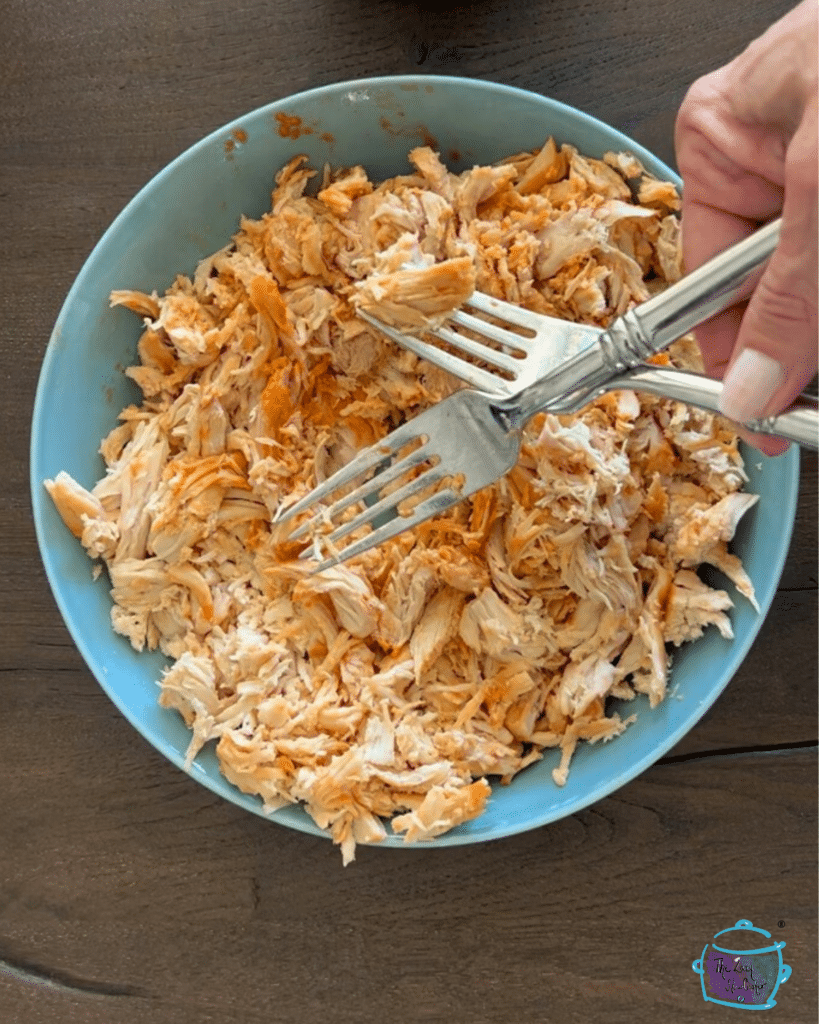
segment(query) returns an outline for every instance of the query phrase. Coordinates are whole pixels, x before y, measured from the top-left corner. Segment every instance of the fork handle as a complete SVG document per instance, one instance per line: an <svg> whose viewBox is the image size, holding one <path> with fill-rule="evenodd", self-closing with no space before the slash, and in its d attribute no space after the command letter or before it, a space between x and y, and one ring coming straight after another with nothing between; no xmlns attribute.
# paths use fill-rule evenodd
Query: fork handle
<svg viewBox="0 0 819 1024"><path fill-rule="evenodd" d="M697 373L666 367L645 365L628 370L607 382L600 392L629 388L636 391L673 399L710 411L718 412L718 405L722 390L722 382ZM802 394L783 413L742 424L745 428L752 431L776 436L814 450L819 449L819 402L812 395Z"/></svg>
<svg viewBox="0 0 819 1024"><path fill-rule="evenodd" d="M582 405L612 378L641 363L649 356L665 348L692 328L732 305L744 296L748 280L769 258L778 243L781 221L777 219L727 250L719 254L662 292L620 316L601 333L597 342L566 360L554 371L509 399L496 403L497 414L507 427L519 427L535 413L548 408Z"/></svg>
<svg viewBox="0 0 819 1024"><path fill-rule="evenodd" d="M628 348L640 350L641 354L635 353L640 360L663 349L696 326L747 296L747 281L771 256L779 240L781 219L777 219L734 246L718 254L700 267L657 295L639 305L620 318L629 337ZM628 364L633 365L633 359L627 359Z"/></svg>

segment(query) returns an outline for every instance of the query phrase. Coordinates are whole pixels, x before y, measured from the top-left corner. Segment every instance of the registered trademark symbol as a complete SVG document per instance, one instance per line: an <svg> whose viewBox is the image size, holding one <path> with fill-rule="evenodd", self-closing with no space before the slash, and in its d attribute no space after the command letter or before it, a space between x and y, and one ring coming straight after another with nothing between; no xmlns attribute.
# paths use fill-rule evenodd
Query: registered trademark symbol
<svg viewBox="0 0 819 1024"><path fill-rule="evenodd" d="M786 923L784 920L779 920L778 923L778 927L780 928L784 928Z"/></svg>

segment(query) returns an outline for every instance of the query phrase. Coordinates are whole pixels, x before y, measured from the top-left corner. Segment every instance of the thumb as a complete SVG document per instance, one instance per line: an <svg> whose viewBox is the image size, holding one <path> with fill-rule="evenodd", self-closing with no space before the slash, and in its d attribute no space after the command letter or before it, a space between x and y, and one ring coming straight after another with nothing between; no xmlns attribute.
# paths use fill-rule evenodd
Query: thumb
<svg viewBox="0 0 819 1024"><path fill-rule="evenodd" d="M817 369L817 122L816 98L810 104L787 150L781 236L778 245L749 302L742 321L732 359L725 375L720 409L725 415L739 423L776 413L787 407L812 379Z"/></svg>

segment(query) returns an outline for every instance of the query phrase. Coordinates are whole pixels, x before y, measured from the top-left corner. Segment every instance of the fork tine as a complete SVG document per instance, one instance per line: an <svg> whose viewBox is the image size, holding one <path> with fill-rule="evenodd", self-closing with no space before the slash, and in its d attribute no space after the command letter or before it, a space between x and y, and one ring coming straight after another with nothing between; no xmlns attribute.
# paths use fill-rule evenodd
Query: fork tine
<svg viewBox="0 0 819 1024"><path fill-rule="evenodd" d="M318 485L300 500L277 513L273 521L277 524L286 523L300 513L310 508L341 487L353 482L360 475L377 466L390 454L388 449L380 450L377 445L366 449L322 483Z"/></svg>
<svg viewBox="0 0 819 1024"><path fill-rule="evenodd" d="M340 552L324 560L314 569L315 574L365 552L436 515L445 511L461 500L461 495L449 487L436 493L417 505L410 516L396 515L394 519L375 529L371 533L347 546Z"/></svg>
<svg viewBox="0 0 819 1024"><path fill-rule="evenodd" d="M464 304L485 314L492 315L534 332L541 326L542 315L533 313L518 305L513 304L478 291L475 291Z"/></svg>
<svg viewBox="0 0 819 1024"><path fill-rule="evenodd" d="M514 389L502 387L507 383L493 374L412 335L400 332L359 310L359 316L366 320L402 347L446 370L466 383L480 390L492 393L509 392Z"/></svg>
<svg viewBox="0 0 819 1024"><path fill-rule="evenodd" d="M499 326L460 310L456 310L450 316L448 322L473 331L478 334L487 337L500 344L517 351L524 355L528 353L528 346L533 339L514 333L507 328Z"/></svg>
<svg viewBox="0 0 819 1024"><path fill-rule="evenodd" d="M380 471L349 494L338 499L326 509L318 511L290 535L292 540L296 540L303 536L322 520L331 520L352 505L366 500L368 496L376 493L414 467L422 463L429 457L426 445L421 445L418 449ZM353 529L369 521L390 505L385 498L368 509L372 514L363 513L352 521L355 525ZM351 531L345 527L349 524L345 524L327 537L332 541L340 538ZM333 483L339 474L335 474L324 483ZM339 485L337 484L326 493L333 493ZM381 455L382 463L389 455ZM389 495L390 501L395 502L394 495Z"/></svg>
<svg viewBox="0 0 819 1024"><path fill-rule="evenodd" d="M444 326L431 331L435 336L460 350L508 372L513 374L521 368L522 362L521 358L490 348L486 345L468 338ZM475 331L491 336L491 332L478 326ZM503 344L508 344L507 340L495 338ZM492 327L488 323L485 327ZM481 320L476 323L482 324Z"/></svg>
<svg viewBox="0 0 819 1024"><path fill-rule="evenodd" d="M325 538L328 543L333 544L387 512L393 512L397 518L405 524L409 516L403 516L396 510L399 504L443 478L446 472L436 465L395 491L368 507L353 519L337 528ZM374 479L380 481L380 475Z"/></svg>
<svg viewBox="0 0 819 1024"><path fill-rule="evenodd" d="M277 513L273 521L277 524L284 523L322 501L338 489L352 483L359 476L378 466L386 459L394 455L411 442L425 436L424 432L416 418L395 429L383 439L363 450L350 461L298 501Z"/></svg>

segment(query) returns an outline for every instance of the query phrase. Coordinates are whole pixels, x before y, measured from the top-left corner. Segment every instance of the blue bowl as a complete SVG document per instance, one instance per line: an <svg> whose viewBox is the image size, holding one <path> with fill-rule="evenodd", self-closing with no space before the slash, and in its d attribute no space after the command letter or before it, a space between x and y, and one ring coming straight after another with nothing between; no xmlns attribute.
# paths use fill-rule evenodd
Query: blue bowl
<svg viewBox="0 0 819 1024"><path fill-rule="evenodd" d="M45 354L33 414L31 450L31 484L35 524L43 561L57 603L79 651L105 691L137 731L181 769L190 734L177 713L157 706L159 674L167 662L159 654L137 653L111 629L109 585L105 574L93 581L88 557L61 522L42 484L63 469L89 489L105 470L97 449L123 407L141 397L121 369L133 363L140 324L126 309L109 309L108 294L117 287L163 292L179 272L191 274L199 260L229 242L242 214L257 217L268 209L273 176L293 155L305 152L314 166L363 164L374 180L408 171L407 151L424 142L434 146L454 171L538 146L550 135L598 158L607 150L630 150L657 176L678 181L673 171L621 133L566 105L521 90L487 82L447 77L410 76L346 82L298 94L261 108L216 131L181 155L144 187L115 220L91 254L66 298ZM775 460L747 450L748 489L761 499L742 520L734 546L754 584L762 612L758 615L739 594L732 615L735 638L728 642L713 629L675 655L669 697L653 711L641 697L627 707L639 717L622 736L603 746L580 745L565 788L557 788L550 777L559 755L552 751L505 787L496 786L484 815L433 841L443 847L489 840L536 828L582 809L627 783L674 746L706 712L734 675L756 636L773 598L790 543L798 485L798 452L794 449ZM238 791L220 775L214 752L206 748L189 770L192 778L236 804L262 816L261 801ZM270 816L274 821L316 835L325 835L299 807L288 807ZM389 835L382 846L404 845L402 838Z"/></svg>

